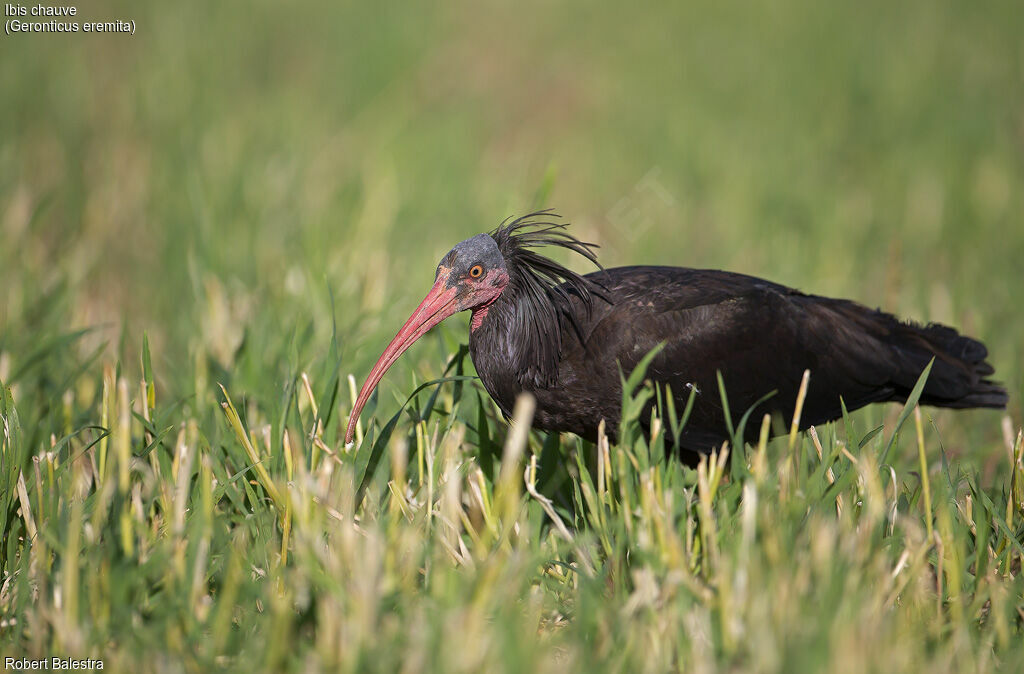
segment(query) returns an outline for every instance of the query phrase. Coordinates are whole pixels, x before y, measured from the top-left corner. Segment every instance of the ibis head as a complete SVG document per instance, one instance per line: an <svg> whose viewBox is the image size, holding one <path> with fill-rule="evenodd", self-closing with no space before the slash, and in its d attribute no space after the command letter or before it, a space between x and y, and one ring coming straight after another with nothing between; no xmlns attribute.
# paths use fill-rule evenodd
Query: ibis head
<svg viewBox="0 0 1024 674"><path fill-rule="evenodd" d="M359 392L346 433L346 443L352 442L356 420L372 392L388 369L411 345L432 328L454 314L466 310L484 310L499 297L510 281L504 258L493 238L487 234L479 234L457 244L442 259L437 267L433 286L384 351L371 371Z"/></svg>

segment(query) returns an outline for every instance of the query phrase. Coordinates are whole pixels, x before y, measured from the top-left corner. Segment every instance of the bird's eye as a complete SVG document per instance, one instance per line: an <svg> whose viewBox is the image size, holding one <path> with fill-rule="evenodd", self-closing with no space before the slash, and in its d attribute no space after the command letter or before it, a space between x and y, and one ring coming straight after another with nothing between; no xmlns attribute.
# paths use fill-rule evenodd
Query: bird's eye
<svg viewBox="0 0 1024 674"><path fill-rule="evenodd" d="M483 269L481 265L477 264L472 267L469 272L470 277L475 278L479 278L483 273Z"/></svg>

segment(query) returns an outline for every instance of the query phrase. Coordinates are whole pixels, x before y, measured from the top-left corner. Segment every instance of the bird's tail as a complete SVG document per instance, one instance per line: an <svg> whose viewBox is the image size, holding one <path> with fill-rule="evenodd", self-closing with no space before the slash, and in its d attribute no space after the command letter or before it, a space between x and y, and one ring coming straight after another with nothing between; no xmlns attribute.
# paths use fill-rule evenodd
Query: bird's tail
<svg viewBox="0 0 1024 674"><path fill-rule="evenodd" d="M1008 398L1006 389L999 383L988 378L995 370L986 360L988 353L984 343L960 334L955 329L939 324L922 325L901 322L892 333L892 345L900 357L900 372L896 382L903 399L908 395L925 367L934 357L934 363L920 399L921 404L958 409L982 407L989 408L1005 408Z"/></svg>

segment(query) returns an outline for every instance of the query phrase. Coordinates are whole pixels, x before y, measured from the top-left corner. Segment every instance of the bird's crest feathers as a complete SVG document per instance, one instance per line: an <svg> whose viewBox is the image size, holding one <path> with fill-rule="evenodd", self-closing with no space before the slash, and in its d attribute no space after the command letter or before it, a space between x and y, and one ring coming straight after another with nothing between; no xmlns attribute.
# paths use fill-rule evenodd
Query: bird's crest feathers
<svg viewBox="0 0 1024 674"><path fill-rule="evenodd" d="M560 316L564 315L574 329L578 329L571 306L571 297L576 296L589 315L595 298L603 295L601 287L593 281L538 253L534 249L547 246L560 247L578 254L600 267L595 251L597 244L583 242L564 231L568 225L554 221L561 216L549 209L531 213L503 223L490 234L505 260L516 300L510 318L516 325L516 332L527 338L514 355L516 370L526 383L541 387L550 385L556 378L563 336Z"/></svg>

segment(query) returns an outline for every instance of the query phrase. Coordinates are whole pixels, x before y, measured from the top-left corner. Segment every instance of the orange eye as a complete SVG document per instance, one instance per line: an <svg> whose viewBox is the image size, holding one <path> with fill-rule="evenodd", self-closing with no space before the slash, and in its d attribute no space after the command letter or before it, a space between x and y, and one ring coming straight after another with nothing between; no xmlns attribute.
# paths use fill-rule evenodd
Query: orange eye
<svg viewBox="0 0 1024 674"><path fill-rule="evenodd" d="M478 264L472 267L469 272L470 277L474 278L478 278L482 276L483 272L482 266Z"/></svg>

